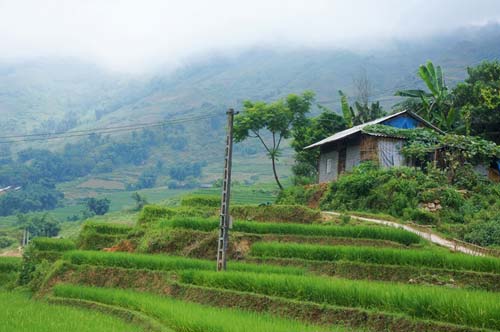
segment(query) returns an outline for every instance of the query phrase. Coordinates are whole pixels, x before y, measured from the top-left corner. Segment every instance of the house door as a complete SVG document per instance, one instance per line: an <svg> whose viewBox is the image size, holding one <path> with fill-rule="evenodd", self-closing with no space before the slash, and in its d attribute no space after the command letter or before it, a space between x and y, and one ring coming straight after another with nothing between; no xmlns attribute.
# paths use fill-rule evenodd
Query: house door
<svg viewBox="0 0 500 332"><path fill-rule="evenodd" d="M346 148L343 148L339 150L338 169L338 173L339 175L345 172L346 168Z"/></svg>

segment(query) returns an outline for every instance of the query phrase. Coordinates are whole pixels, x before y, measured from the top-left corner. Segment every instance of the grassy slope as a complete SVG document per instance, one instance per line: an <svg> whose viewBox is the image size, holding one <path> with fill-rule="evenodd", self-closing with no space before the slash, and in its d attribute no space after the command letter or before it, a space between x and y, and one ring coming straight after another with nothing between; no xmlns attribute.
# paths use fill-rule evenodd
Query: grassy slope
<svg viewBox="0 0 500 332"><path fill-rule="evenodd" d="M237 310L215 308L192 303L188 303L160 296L122 290L85 287L66 285L60 285L55 287L55 295L72 298L80 298L112 305L116 305L135 310L139 310L159 320L167 326L177 331L204 332L208 331L231 332L282 332L299 332L341 331L346 330L337 328L333 329L316 327L267 315L251 313Z"/></svg>
<svg viewBox="0 0 500 332"><path fill-rule="evenodd" d="M141 329L115 318L96 312L62 306L48 304L44 302L32 300L25 294L21 293L9 293L0 291L0 332L25 332L29 331L46 332L61 331L84 332L139 332Z"/></svg>

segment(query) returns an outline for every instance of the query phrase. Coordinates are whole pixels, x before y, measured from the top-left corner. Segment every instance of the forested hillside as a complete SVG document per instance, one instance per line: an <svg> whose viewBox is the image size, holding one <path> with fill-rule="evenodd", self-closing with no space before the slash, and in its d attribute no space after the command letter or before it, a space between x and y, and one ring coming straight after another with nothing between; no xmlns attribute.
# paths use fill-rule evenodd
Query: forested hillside
<svg viewBox="0 0 500 332"><path fill-rule="evenodd" d="M380 101L386 112L401 99L394 96L395 91L422 86L415 73L419 65L430 59L443 67L449 86L465 78L467 66L477 65L481 60L495 59L500 52L500 27L495 24L480 28L470 28L432 39L409 43L395 42L377 49L358 53L346 50L310 49L281 49L255 48L230 56L212 56L196 60L174 71L158 71L138 76L110 72L96 66L71 59L48 58L24 62L0 64L0 108L1 148L0 187L22 187L21 192L10 194L10 200L0 205L0 215L55 208L60 205L63 191L67 199L80 199L90 194L84 189L104 179L113 181L113 190L135 190L159 186L171 188L192 188L204 183L211 183L219 178L223 148L225 119L224 112L227 107L241 108L243 100L273 100L290 94L310 90L316 92L316 102L339 112L340 102L337 91L342 90L352 99L356 98L355 80L366 74L371 86L370 99ZM192 118L204 114L219 114L210 118L124 133L104 134L60 140L17 142L13 135L68 132L85 129ZM238 143L235 149L235 178L247 182L270 179L271 172L265 155L253 141ZM284 176L290 173L291 161L287 149L277 164Z"/></svg>

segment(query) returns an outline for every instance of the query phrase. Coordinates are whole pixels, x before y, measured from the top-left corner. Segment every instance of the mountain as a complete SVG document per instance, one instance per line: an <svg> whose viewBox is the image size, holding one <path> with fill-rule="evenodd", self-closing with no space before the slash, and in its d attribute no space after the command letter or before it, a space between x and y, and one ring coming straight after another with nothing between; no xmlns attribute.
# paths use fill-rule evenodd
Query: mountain
<svg viewBox="0 0 500 332"><path fill-rule="evenodd" d="M397 41L370 51L358 52L339 49L283 49L255 48L231 55L213 55L197 59L174 71L163 71L137 76L115 73L81 60L64 58L48 58L0 64L0 128L4 136L16 134L64 131L165 120L217 112L221 115L210 121L196 121L184 124L170 132L183 140L179 149L179 140L170 140L168 144L160 143L154 147L142 163L114 168L109 173L86 176L110 178L129 184L145 169L161 161L172 167L182 162L205 162L203 181L212 181L220 176L224 137L224 112L228 107L241 108L241 102L246 99L272 100L309 89L317 93L317 102L339 111L338 89L346 92L352 99L355 95L354 80L365 72L372 85L372 100L379 100L387 111L400 99L393 94L397 90L422 86L416 74L419 65L429 60L441 65L450 86L466 77L466 68L485 60L497 59L500 54L500 25L488 25L482 27L466 28L444 35L417 41ZM235 165L239 181L259 177L271 179L267 158L256 142L244 142L236 146ZM63 145L59 142L11 145L11 150L16 151L31 146L60 150ZM282 174L289 174L291 152L287 150L280 164ZM127 133L114 139L128 141L136 139ZM165 184L168 178L166 174L161 183Z"/></svg>

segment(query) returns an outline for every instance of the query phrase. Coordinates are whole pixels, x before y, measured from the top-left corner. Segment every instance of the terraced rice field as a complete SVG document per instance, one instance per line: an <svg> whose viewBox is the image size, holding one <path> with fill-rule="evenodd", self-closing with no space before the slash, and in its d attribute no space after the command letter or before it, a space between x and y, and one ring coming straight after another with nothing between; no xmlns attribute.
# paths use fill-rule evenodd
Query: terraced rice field
<svg viewBox="0 0 500 332"><path fill-rule="evenodd" d="M230 259L227 272L215 272L215 260L198 258L210 256L202 249L211 250L217 245L217 221L210 218L174 217L143 223L134 228L98 223L89 224L93 232L85 238L86 250L81 250L64 240L35 240L33 260L42 257L53 261L54 265L43 278L38 294L52 305L90 308L111 313L124 324L134 323L134 328L150 331L177 331L181 332L232 331L239 332L278 331L489 331L500 330L500 259L491 257L475 257L449 252L401 230L375 225L330 224L312 223L235 221L231 234ZM91 250L93 235L97 238L119 232L121 241L136 244L134 253ZM0 262L6 272L20 269L19 261ZM190 250L194 246L206 246L197 251ZM135 317L127 323L123 317ZM155 255L147 251L154 247ZM108 331L97 326L96 331Z"/></svg>

